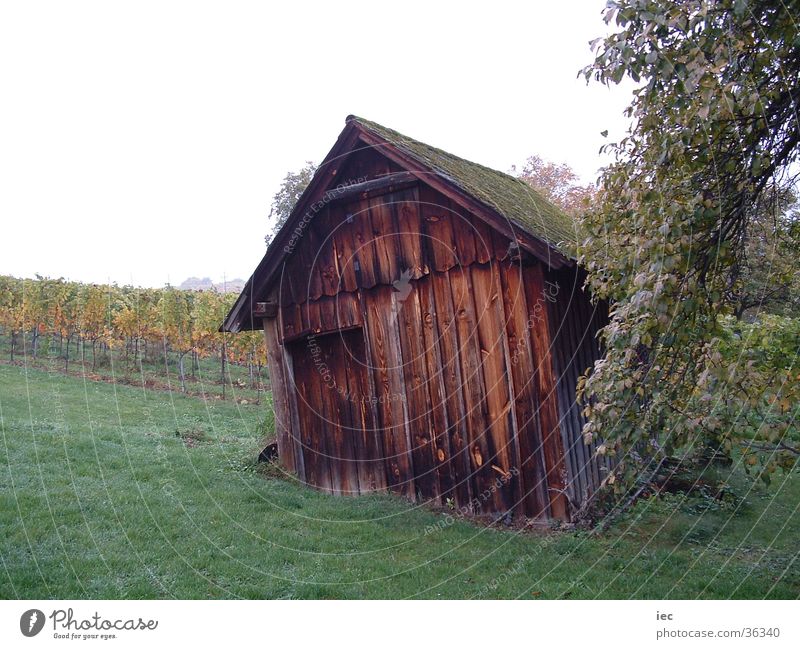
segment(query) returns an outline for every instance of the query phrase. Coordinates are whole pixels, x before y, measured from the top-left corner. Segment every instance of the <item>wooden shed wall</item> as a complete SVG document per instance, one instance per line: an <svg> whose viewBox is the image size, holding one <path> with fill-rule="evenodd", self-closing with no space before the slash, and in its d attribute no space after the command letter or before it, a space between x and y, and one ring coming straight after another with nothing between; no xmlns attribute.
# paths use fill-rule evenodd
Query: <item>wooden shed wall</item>
<svg viewBox="0 0 800 649"><path fill-rule="evenodd" d="M567 492L574 498L595 481L580 439L579 418L567 395L578 365L596 356L578 330L598 324L584 295L565 303L566 290L550 296L550 283L568 284L575 271L564 271L556 277L537 262L520 260L515 246L446 198L422 184L398 192L323 206L302 232L273 293L280 305L278 317L265 320L265 332L271 366L279 447L283 463L302 480L333 493L357 493L388 488L413 499L454 502L457 507L477 513L512 511L526 516L568 518ZM353 368L337 369L339 381L358 381L356 405L320 391L310 378L316 370L302 355L302 340L341 330L363 332L364 358L368 371L362 376ZM380 162L383 172L396 170L371 151L357 160L343 177L369 176ZM316 400L326 422L315 425L297 399ZM344 363L333 340L325 352ZM561 320L577 317L566 326Z"/></svg>
<svg viewBox="0 0 800 649"><path fill-rule="evenodd" d="M572 269L546 272L547 290L551 315L550 321L554 368L558 378L557 385L561 434L566 456L569 499L575 506L584 503L599 486L606 474L605 470L608 466L606 457L596 457L597 441L587 445L583 443L582 430L585 420L581 406L575 399L578 378L602 356L597 334L608 321L608 309L605 303L592 304L583 287L584 275Z"/></svg>

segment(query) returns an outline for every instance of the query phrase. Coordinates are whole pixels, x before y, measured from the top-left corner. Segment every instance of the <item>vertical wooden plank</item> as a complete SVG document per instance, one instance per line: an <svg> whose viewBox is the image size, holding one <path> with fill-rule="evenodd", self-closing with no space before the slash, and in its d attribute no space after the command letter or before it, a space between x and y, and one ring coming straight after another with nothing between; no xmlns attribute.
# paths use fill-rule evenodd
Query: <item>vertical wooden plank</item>
<svg viewBox="0 0 800 649"><path fill-rule="evenodd" d="M290 254L285 264L284 277L290 291L290 299L292 303L297 304L304 302L307 294L307 282L308 278L303 259L302 252L305 243L304 238L298 242L294 252Z"/></svg>
<svg viewBox="0 0 800 649"><path fill-rule="evenodd" d="M304 330L306 323L304 320L301 306L297 304L290 304L280 308L281 314L280 323L281 321L281 340L295 336L299 334Z"/></svg>
<svg viewBox="0 0 800 649"><path fill-rule="evenodd" d="M392 211L391 201L393 201L394 194L375 197L369 200L370 219L373 235L373 241L375 248L376 279L379 283L390 285L395 281L399 280L402 272L399 266L400 257L398 236Z"/></svg>
<svg viewBox="0 0 800 649"><path fill-rule="evenodd" d="M299 419L300 438L303 449L303 456L307 483L329 493L333 491L326 441L328 431L325 422L325 411L321 383L313 357L306 340L291 343L291 354L294 371L294 382L297 393L297 408Z"/></svg>
<svg viewBox="0 0 800 649"><path fill-rule="evenodd" d="M432 433L431 410L425 354L422 321L420 311L419 296L416 282L409 282L402 291L394 293L397 309L398 323L404 380L407 419L410 432L412 458L414 470L414 480L419 498L437 500L439 495L434 456Z"/></svg>
<svg viewBox="0 0 800 649"><path fill-rule="evenodd" d="M330 224L334 227L333 238L338 277L337 292L343 290L348 292L355 291L358 287L356 275L355 254L353 234L353 223L345 206L340 203L335 203L329 206Z"/></svg>
<svg viewBox="0 0 800 649"><path fill-rule="evenodd" d="M312 354L314 369L317 375L314 380L318 390L319 400L313 404L318 421L317 428L319 439L316 440L319 453L318 461L323 462L328 466L331 480L330 491L336 495L343 495L348 487L344 461L342 422L334 370L337 360L330 340L331 336L327 335L308 339L309 348ZM317 345L319 351L315 352L313 345Z"/></svg>
<svg viewBox="0 0 800 649"><path fill-rule="evenodd" d="M317 214L307 224L298 242L295 249L290 258L290 270L292 274L293 296L296 303L301 303L310 298L317 299L321 293L317 263L317 254L319 249L320 239L318 232Z"/></svg>
<svg viewBox="0 0 800 649"><path fill-rule="evenodd" d="M347 385L351 386L353 397L350 402L353 425L353 443L358 475L360 493L385 490L386 486L386 470L384 460L383 442L380 431L376 425L375 408L376 402L368 372L365 338L363 331L356 331L345 350L345 369L347 376Z"/></svg>
<svg viewBox="0 0 800 649"><path fill-rule="evenodd" d="M467 212L453 202L449 201L455 250L456 260L460 266L468 266L472 264L476 261L476 246L472 219Z"/></svg>
<svg viewBox="0 0 800 649"><path fill-rule="evenodd" d="M369 200L362 200L347 204L346 210L352 219L351 229L353 237L354 253L358 264L356 268L356 278L360 288L372 288L377 282L377 263L372 233L372 227L370 219Z"/></svg>
<svg viewBox="0 0 800 649"><path fill-rule="evenodd" d="M480 219L474 215L470 215L475 245L475 261L482 264L487 263L493 258L494 245L491 234L492 230Z"/></svg>
<svg viewBox="0 0 800 649"><path fill-rule="evenodd" d="M502 352L502 357L505 376L505 384L509 398L508 414L509 438L508 454L511 467L506 478L505 496L512 504L511 510L515 516L521 516L526 512L522 498L521 469L522 460L519 437L520 423L517 418L517 410L516 405L518 401L513 375L510 346L507 328L508 321L505 299L505 285L503 279L503 264L496 262L490 265L492 276L492 282L498 294L497 300L498 320L498 336L500 343L498 347L498 353Z"/></svg>
<svg viewBox="0 0 800 649"><path fill-rule="evenodd" d="M517 257L519 249L518 241L510 239L504 235L492 229L491 234L493 256L496 261L503 261L511 257Z"/></svg>
<svg viewBox="0 0 800 649"><path fill-rule="evenodd" d="M308 301L301 306L301 311L303 314L304 327L299 331L308 331L314 334L319 333L323 330L320 309L320 302L316 300L314 301Z"/></svg>
<svg viewBox="0 0 800 649"><path fill-rule="evenodd" d="M320 218L326 213L322 211L315 215L308 228L302 244L307 256L307 273L306 284L307 299L315 300L320 298L323 294L323 275L325 271L323 267L322 254L327 237L327 233L324 229L325 225Z"/></svg>
<svg viewBox="0 0 800 649"><path fill-rule="evenodd" d="M321 331L333 331L343 328L338 319L337 308L337 297L323 297L318 300L319 316L319 322Z"/></svg>
<svg viewBox="0 0 800 649"><path fill-rule="evenodd" d="M461 359L456 318L454 313L452 292L448 273L434 273L430 275L437 317L440 355L436 360L440 365L440 375L443 379L450 454L449 463L454 482L453 488L457 507L465 510L470 507L472 495L472 480L470 464L468 423L464 401L464 388L462 380Z"/></svg>
<svg viewBox="0 0 800 649"><path fill-rule="evenodd" d="M534 325L528 318L521 269L518 265L504 264L499 268L503 285L503 299L506 316L506 331L510 353L510 375L514 390L517 438L519 454L518 500L524 513L529 517L542 518L547 516L549 501L541 450L541 432L539 428L537 395L540 391L529 336L529 327Z"/></svg>
<svg viewBox="0 0 800 649"><path fill-rule="evenodd" d="M481 363L476 313L473 297L473 288L468 269L452 269L449 274L453 297L453 303L462 373L461 382L463 388L468 434L470 470L474 482L473 489L473 503L478 499L479 512L493 509L493 497L496 474L491 467L491 455L489 449L489 421Z"/></svg>
<svg viewBox="0 0 800 649"><path fill-rule="evenodd" d="M268 318L263 321L269 373L279 458L282 465L288 472L296 473L295 452L295 446L292 433L286 381L282 353L278 339L278 324L276 318Z"/></svg>
<svg viewBox="0 0 800 649"><path fill-rule="evenodd" d="M496 512L505 512L511 509L513 502L513 475L511 471L514 467L512 439L513 424L512 419L513 400L508 388L508 370L505 364L505 354L504 347L505 337L501 287L490 265L476 265L470 266L476 307L478 335L481 357L481 367L485 384L489 426L487 442L490 457L485 460L493 471L496 486L493 493Z"/></svg>
<svg viewBox="0 0 800 649"><path fill-rule="evenodd" d="M540 379L539 412L540 424L551 511L551 516L558 519L569 520L568 500L565 491L567 480L563 446L559 426L558 405L551 346L549 318L542 266L537 263L524 268L523 273L529 317L534 324L531 330L531 338L537 370Z"/></svg>
<svg viewBox="0 0 800 649"><path fill-rule="evenodd" d="M343 328L355 326L359 326L363 324L362 311L360 300L360 295L357 291L352 293L341 293L331 300L334 307L334 321L338 328Z"/></svg>
<svg viewBox="0 0 800 649"><path fill-rule="evenodd" d="M370 358L376 389L377 410L379 426L383 429L383 446L385 455L387 484L391 490L413 499L416 494L410 450L411 446L407 424L401 353L394 300L391 287L380 286L363 294L366 310L365 323L370 345Z"/></svg>
<svg viewBox="0 0 800 649"><path fill-rule="evenodd" d="M340 289L340 276L335 246L335 241L338 226L330 208L326 207L316 218L321 240L316 266L319 274L320 294L328 296L336 295Z"/></svg>
<svg viewBox="0 0 800 649"><path fill-rule="evenodd" d="M445 399L444 370L441 364L442 354L439 346L438 319L433 291L433 279L431 274L417 281L417 288L419 295L423 338L422 345L422 352L426 363L427 381L430 398L430 420L432 435L433 460L438 482L438 493L442 502L453 496L454 480L452 473L452 457L448 432L449 428Z"/></svg>
<svg viewBox="0 0 800 649"><path fill-rule="evenodd" d="M424 229L422 235L424 240L423 249L428 252L426 259L427 266L438 271L446 271L458 264L455 252L456 246L454 240L452 217L448 206L449 201L427 185L423 184L418 188L420 205L421 223Z"/></svg>
<svg viewBox="0 0 800 649"><path fill-rule="evenodd" d="M360 331L350 331L325 335L330 357L329 368L334 378L334 383L329 387L334 406L333 445L331 452L331 466L338 465L341 493L345 495L359 494L360 490L358 463L355 448L355 439L361 431L356 429L357 415L355 404L360 398L358 385L350 382L347 369L350 353L349 349L352 345L355 338L362 335Z"/></svg>
<svg viewBox="0 0 800 649"><path fill-rule="evenodd" d="M369 449L367 456L373 458L373 467L376 490L386 490L389 484L388 471L387 451L384 446L385 429L382 427L378 408L380 398L382 394L376 382L377 371L372 361L374 357L367 319L367 310L368 300L360 289L356 294L360 321L363 327L363 370L360 374L362 393L365 397L366 407L363 412L364 424L364 447ZM360 484L365 484L364 480L360 478Z"/></svg>
<svg viewBox="0 0 800 649"><path fill-rule="evenodd" d="M284 263L280 269L279 274L279 278L276 282L277 286L275 290L277 302L282 307L294 302L293 297L293 290L287 263Z"/></svg>
<svg viewBox="0 0 800 649"><path fill-rule="evenodd" d="M421 237L422 228L419 207L418 189L414 187L392 194L393 201L392 205L398 237L400 256L399 268L405 279L411 278L417 279L428 272L423 256Z"/></svg>

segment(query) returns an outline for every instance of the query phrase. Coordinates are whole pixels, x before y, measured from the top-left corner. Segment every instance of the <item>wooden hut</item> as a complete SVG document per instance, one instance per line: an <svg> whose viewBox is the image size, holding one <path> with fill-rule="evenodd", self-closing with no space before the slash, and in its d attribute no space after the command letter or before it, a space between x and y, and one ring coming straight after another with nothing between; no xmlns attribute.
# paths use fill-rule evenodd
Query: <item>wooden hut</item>
<svg viewBox="0 0 800 649"><path fill-rule="evenodd" d="M304 482L331 494L353 494L390 490L414 500L453 504L458 510L539 519L568 519L602 480L602 468L581 438L582 415L574 399L577 377L600 356L596 333L606 319L606 310L593 305L581 288L583 279L566 243L577 239L572 220L519 179L447 153L352 115L284 226L279 231L225 321L222 329L233 332L263 328L266 338L280 463Z"/></svg>

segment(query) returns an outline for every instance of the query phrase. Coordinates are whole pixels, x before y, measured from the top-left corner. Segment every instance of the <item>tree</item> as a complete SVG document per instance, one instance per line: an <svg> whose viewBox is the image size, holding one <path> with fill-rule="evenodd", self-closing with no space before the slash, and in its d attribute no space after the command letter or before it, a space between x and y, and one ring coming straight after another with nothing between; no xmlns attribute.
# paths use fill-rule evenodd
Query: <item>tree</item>
<svg viewBox="0 0 800 649"><path fill-rule="evenodd" d="M186 393L186 375L184 365L184 356L192 350L195 337L193 315L194 293L167 286L162 292L159 307L164 339L165 351L167 347L178 354L178 361L179 377L182 391Z"/></svg>
<svg viewBox="0 0 800 649"><path fill-rule="evenodd" d="M15 337L23 330L25 322L24 313L23 288L23 281L9 276L0 276L0 326L10 334L10 361L14 362L17 341Z"/></svg>
<svg viewBox="0 0 800 649"><path fill-rule="evenodd" d="M308 161L298 172L288 172L284 178L278 191L274 196L268 219L271 228L265 239L268 246L275 235L287 220L295 205L313 177L317 167L315 163Z"/></svg>
<svg viewBox="0 0 800 649"><path fill-rule="evenodd" d="M580 254L594 296L611 301L610 323L601 331L607 354L578 386L588 419L584 438L602 438L601 452L615 453L618 464L608 481L627 488L635 476L645 483L673 451L711 444L727 455L743 445L748 460L766 480L777 465L788 467L796 460L796 448L787 442L796 434L796 410L782 405L800 402L796 362L781 367L755 358L752 350L733 360L726 353L726 315L733 313L746 274L747 244L760 214L777 214L777 197L794 180L790 175L800 141L797 103L800 98L800 45L794 16L786 4L762 0L621 0L608 2L604 20L618 30L593 44L596 60L584 70L585 77L610 85L628 77L638 85L626 113L633 121L627 137L606 147L615 159L602 173L598 199L582 220L588 234Z"/></svg>
<svg viewBox="0 0 800 649"><path fill-rule="evenodd" d="M574 216L587 207L594 194L594 189L592 185L580 185L578 176L568 164L559 164L546 161L537 155L533 155L528 158L521 171L517 172L516 168L512 166L512 172L559 207L569 214Z"/></svg>
<svg viewBox="0 0 800 649"><path fill-rule="evenodd" d="M85 357L85 350L83 346L86 340L90 340L92 347L92 371L96 369L97 342L103 339L107 332L109 322L109 298L107 290L98 285L87 285L80 288L79 333L81 338L82 350Z"/></svg>

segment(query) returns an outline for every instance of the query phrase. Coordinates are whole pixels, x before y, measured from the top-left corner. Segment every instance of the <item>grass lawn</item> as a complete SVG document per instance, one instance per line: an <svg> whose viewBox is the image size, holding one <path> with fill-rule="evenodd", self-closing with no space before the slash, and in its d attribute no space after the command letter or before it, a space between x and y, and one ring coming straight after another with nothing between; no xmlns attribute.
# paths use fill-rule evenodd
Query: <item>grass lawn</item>
<svg viewBox="0 0 800 649"><path fill-rule="evenodd" d="M582 532L523 533L479 527L386 495L348 499L322 495L271 472L264 476L252 464L260 442L259 424L268 407L179 395L3 364L0 368L0 598L651 598L795 598L799 596L800 482L797 473L766 488L734 473L730 480L739 499L727 505L677 497L645 501L601 538Z"/></svg>

